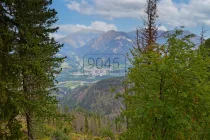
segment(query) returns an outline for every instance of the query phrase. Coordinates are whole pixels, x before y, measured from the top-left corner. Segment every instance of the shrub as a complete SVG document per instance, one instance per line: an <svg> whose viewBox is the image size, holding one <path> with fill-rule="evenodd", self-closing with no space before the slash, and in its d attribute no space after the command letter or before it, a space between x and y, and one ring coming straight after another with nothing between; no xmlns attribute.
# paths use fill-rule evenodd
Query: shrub
<svg viewBox="0 0 210 140"><path fill-rule="evenodd" d="M53 132L52 137L51 135L52 140L69 140L69 137L64 133L61 131L57 130Z"/></svg>
<svg viewBox="0 0 210 140"><path fill-rule="evenodd" d="M111 129L107 127L105 129L104 127L101 131L101 136L104 137L110 137L112 139L110 140L115 140L114 134L113 133Z"/></svg>

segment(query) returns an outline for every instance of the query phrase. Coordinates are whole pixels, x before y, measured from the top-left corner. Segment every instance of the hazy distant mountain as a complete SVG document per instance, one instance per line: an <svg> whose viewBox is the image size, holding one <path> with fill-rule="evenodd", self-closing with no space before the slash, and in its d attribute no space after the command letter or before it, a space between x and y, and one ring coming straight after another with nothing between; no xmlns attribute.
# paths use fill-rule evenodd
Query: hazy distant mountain
<svg viewBox="0 0 210 140"><path fill-rule="evenodd" d="M83 46L89 41L94 38L96 38L100 36L100 35L104 33L103 31L93 30L87 29L83 29L85 30L81 30L77 32L71 34L65 37L58 40L61 44L64 44L64 49L63 47L62 51L71 51L77 48L79 48Z"/></svg>
<svg viewBox="0 0 210 140"><path fill-rule="evenodd" d="M125 54L129 52L129 49L133 47L133 41L135 40L136 36L136 32L134 31L130 32L126 32L116 31L112 30L104 33L99 31L90 30L84 31L83 30L76 33L70 35L65 38L61 39L60 43L64 42L64 50L69 50L66 48L71 48L75 49L70 51L74 51L77 54L83 55L93 53L91 54L98 53L118 53ZM162 36L161 35L165 32L163 31L158 31L158 36L160 36L157 40L158 43L161 44L165 43L168 39ZM198 35L194 35L196 36L190 40L196 44L200 43L199 42L200 37ZM180 38L185 36L191 34L190 32L186 30L187 31L183 31L183 33L180 37ZM73 45L69 45L67 44L73 41L78 43ZM176 32L174 31L169 31L169 34L173 34Z"/></svg>
<svg viewBox="0 0 210 140"><path fill-rule="evenodd" d="M106 32L96 30L86 29L85 30L81 30L77 32L71 34L63 38L59 39L59 42L65 46L61 49L61 53L66 53L73 52L77 54L98 53L118 53L125 54L130 51L128 50L133 47L133 41L135 40L136 36L136 31L129 32L115 31L113 30ZM165 43L167 39L162 36L161 36L164 32L165 31L158 31L158 36L160 36L157 40L158 43L161 44ZM200 37L197 34L195 37L191 39L195 44L199 44ZM182 36L181 34L180 38L190 34L192 33L184 29ZM169 31L169 35L175 33L175 31Z"/></svg>
<svg viewBox="0 0 210 140"><path fill-rule="evenodd" d="M85 54L92 53L117 53L126 54L133 45L133 39L135 38L131 38L131 36L125 32L115 31L111 30L101 35L97 38L91 40L86 44L82 47L78 48L76 51L77 53L81 52Z"/></svg>

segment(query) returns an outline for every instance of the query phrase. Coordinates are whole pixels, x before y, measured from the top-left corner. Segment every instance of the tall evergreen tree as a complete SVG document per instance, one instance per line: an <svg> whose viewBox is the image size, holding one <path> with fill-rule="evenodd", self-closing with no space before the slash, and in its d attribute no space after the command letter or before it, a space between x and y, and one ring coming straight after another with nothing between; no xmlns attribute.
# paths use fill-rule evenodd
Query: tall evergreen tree
<svg viewBox="0 0 210 140"><path fill-rule="evenodd" d="M19 96L20 98L20 94L19 90L20 84L19 69L15 62L17 61L17 59L14 54L16 35L14 32L14 22L12 16L13 12L11 8L12 6L12 2L13 1L10 0L6 1L1 1L0 4L0 139L19 139L21 136L21 124L19 120L17 118L19 114L20 108L19 103L21 102Z"/></svg>
<svg viewBox="0 0 210 140"><path fill-rule="evenodd" d="M52 0L10 0L12 1L1 2L1 14L4 18L2 19L6 22L0 23L5 25L6 27L1 26L1 30L3 30L1 37L1 45L0 52L4 55L1 55L0 67L2 71L1 77L5 77L5 73L10 76L16 75L11 79L17 78L13 82L11 87L7 89L11 90L15 90L14 95L18 95L18 97L10 98L6 94L7 100L15 99L15 105L14 109L18 107L19 110L17 111L18 115L25 118L27 126L27 131L28 139L36 139L35 134L36 131L35 122L46 119L50 117L53 117L56 113L51 110L56 108L56 101L54 97L50 96L51 92L55 87L55 76L60 70L58 69L60 64L63 60L63 58L58 58L56 54L62 46L53 39L49 38L49 34L54 32L59 28L53 28L51 25L57 21L56 14L57 14L55 10L48 7L52 4ZM11 55L14 60L15 61L11 61L8 70L6 69L5 62L10 60L2 57L10 57ZM5 79L2 78L4 83L8 84L9 82ZM8 35L7 39L4 38ZM12 65L15 65L13 69ZM10 77L7 78L10 80ZM14 82L18 82L17 84Z"/></svg>

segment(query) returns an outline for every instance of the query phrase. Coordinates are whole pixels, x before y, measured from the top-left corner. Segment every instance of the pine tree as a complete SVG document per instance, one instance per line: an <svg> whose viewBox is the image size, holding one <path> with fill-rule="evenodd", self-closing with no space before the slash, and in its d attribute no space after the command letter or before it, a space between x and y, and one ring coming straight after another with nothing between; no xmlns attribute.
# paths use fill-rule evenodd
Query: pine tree
<svg viewBox="0 0 210 140"><path fill-rule="evenodd" d="M15 41L16 37L13 29L14 27L14 22L12 18L8 15L12 15L11 6L12 8L12 2L13 1L10 0L6 1L1 1L0 4L0 139L19 139L21 136L21 124L17 118L19 114L20 108L19 104L17 103L21 102L19 97L20 93L18 89L20 85L19 80L20 82L20 77L18 76L19 72L18 66L15 63L17 59L14 54L13 52L15 48Z"/></svg>
<svg viewBox="0 0 210 140"><path fill-rule="evenodd" d="M63 58L58 58L56 54L62 46L49 37L49 33L55 32L58 28L52 28L52 25L57 21L56 14L57 14L55 10L49 8L53 0L8 0L10 1L1 2L0 9L1 15L4 22L1 22L1 27L2 33L0 41L1 45L0 49L1 55L0 65L1 75L0 75L2 83L0 87L5 86L0 90L5 90L0 94L5 94L7 102L4 103L11 106L11 103L6 103L10 100L15 100L13 109L18 108L13 118L14 119L18 115L26 119L28 139L36 139L35 134L36 130L35 126L36 122L43 121L56 115L56 100L52 95L50 97L51 91L55 89L55 74L58 74L60 64L63 60ZM14 90L14 96L16 97L9 97L13 94L8 94L10 89ZM5 83L13 86L11 87L5 85ZM6 75L10 75L5 80ZM1 110L1 114L6 113ZM8 93L4 93L7 89ZM6 106L2 108L6 110ZM12 83L10 83L10 77Z"/></svg>
<svg viewBox="0 0 210 140"><path fill-rule="evenodd" d="M18 1L16 7L17 12L15 13L16 21L20 26L17 27L18 31L18 35L20 39L18 41L19 49L18 47L17 53L20 58L21 71L22 79L22 85L23 93L25 100L24 107L24 111L26 119L29 139L35 139L34 134L33 122L36 117L48 117L54 114L49 112L50 108L50 105L57 103L50 95L50 90L54 88L55 77L54 77L57 72L55 68L58 67L62 59L56 57L55 55L58 51L61 45L57 44L54 40L49 38L49 33L55 32L58 28L51 28L51 25L57 21L56 17L56 12L52 9L48 8L52 1L50 0L40 0L34 1L30 0L26 1L21 1L23 2ZM42 115L39 114L42 113Z"/></svg>

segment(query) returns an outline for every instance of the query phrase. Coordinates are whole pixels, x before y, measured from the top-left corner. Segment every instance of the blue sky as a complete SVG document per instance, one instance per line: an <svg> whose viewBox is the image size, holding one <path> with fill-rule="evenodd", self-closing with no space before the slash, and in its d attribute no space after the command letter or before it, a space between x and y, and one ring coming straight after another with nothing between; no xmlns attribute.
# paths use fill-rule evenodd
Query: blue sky
<svg viewBox="0 0 210 140"><path fill-rule="evenodd" d="M106 31L110 30L127 31L131 31L138 27L142 25L141 17L144 17L144 8L147 0L53 0L53 3L51 7L55 8L58 13L58 17L59 19L55 26L59 26L60 30L55 34L52 35L57 39L82 29L92 29ZM208 37L210 37L210 0L159 0L158 7L159 18L158 19L158 24L160 24L159 30L172 30L177 27L184 25L186 29L196 34L200 34L202 26L207 30L206 35Z"/></svg>

